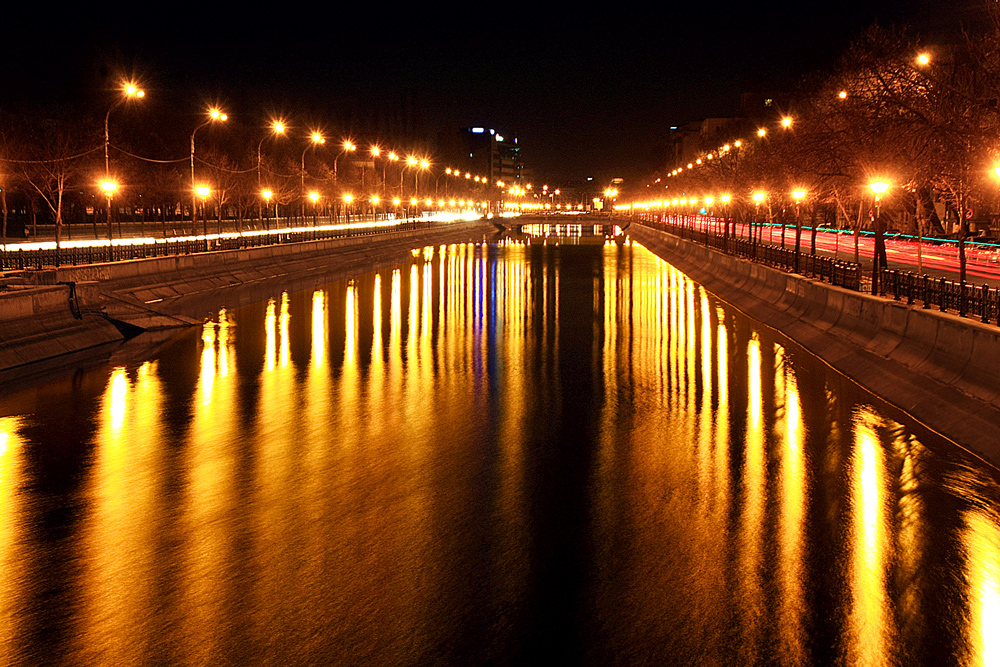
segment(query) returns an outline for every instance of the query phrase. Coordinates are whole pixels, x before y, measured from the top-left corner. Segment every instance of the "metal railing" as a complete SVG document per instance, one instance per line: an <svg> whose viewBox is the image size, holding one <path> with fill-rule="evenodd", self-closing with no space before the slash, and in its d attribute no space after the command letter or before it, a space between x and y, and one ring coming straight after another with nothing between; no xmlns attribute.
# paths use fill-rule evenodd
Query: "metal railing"
<svg viewBox="0 0 1000 667"><path fill-rule="evenodd" d="M231 233L169 239L116 240L112 245L65 246L58 248L10 248L0 251L0 270L18 270L109 262L224 250L234 250L308 241L375 235L393 232L426 229L446 223L422 220L409 220L394 224L336 227L301 228L249 233Z"/></svg>
<svg viewBox="0 0 1000 667"><path fill-rule="evenodd" d="M727 254L758 262L788 272L794 272L797 265L799 273L825 281L834 285L860 292L862 286L862 268L860 264L812 254L797 254L794 249L757 242L747 238L721 234L706 228L700 229L688 226L648 219L641 219L637 221L645 226L667 232L678 237L698 242Z"/></svg>
<svg viewBox="0 0 1000 667"><path fill-rule="evenodd" d="M689 240L698 242L727 254L758 262L788 272L798 272L854 291L873 292L872 275L865 275L862 264L811 254L798 254L791 248L771 245L741 237L721 234L708 228L699 228L658 220L652 217L639 216L634 222ZM924 309L936 308L941 312L952 312L962 317L974 317L985 323L1000 324L1000 290L984 284L980 286L896 269L883 268L879 275L877 296L890 297L897 301L906 300L907 304L914 305L919 301Z"/></svg>

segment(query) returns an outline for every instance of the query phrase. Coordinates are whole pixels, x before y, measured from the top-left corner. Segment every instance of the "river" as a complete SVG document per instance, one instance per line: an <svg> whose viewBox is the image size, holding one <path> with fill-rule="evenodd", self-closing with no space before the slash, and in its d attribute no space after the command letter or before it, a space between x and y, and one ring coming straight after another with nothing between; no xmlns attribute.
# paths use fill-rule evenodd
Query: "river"
<svg viewBox="0 0 1000 667"><path fill-rule="evenodd" d="M0 663L28 665L571 664L1000 665L1000 499L996 470L887 405L769 328L745 317L635 243L537 241L421 247L397 267L227 311L177 336L144 363L101 366L0 398Z"/></svg>

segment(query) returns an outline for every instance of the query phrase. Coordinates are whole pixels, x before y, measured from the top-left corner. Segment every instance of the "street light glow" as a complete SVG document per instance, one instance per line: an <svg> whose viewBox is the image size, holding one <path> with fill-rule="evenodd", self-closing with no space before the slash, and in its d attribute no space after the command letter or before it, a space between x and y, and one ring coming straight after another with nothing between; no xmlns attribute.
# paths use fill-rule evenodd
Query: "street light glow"
<svg viewBox="0 0 1000 667"><path fill-rule="evenodd" d="M889 188L889 184L885 182L880 181L876 181L869 184L870 189L877 195L881 195L885 193Z"/></svg>
<svg viewBox="0 0 1000 667"><path fill-rule="evenodd" d="M116 182L112 181L104 181L100 183L102 190L109 194L117 190L118 186Z"/></svg>

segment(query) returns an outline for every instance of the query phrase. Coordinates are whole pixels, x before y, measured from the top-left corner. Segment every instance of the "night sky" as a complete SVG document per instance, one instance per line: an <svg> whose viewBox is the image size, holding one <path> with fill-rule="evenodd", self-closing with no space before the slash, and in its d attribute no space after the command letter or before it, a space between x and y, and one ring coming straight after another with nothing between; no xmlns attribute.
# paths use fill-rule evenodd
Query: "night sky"
<svg viewBox="0 0 1000 667"><path fill-rule="evenodd" d="M690 3L641 12L618 11L614 4L559 9L456 6L427 15L417 6L401 10L355 2L353 8L280 5L269 11L221 6L177 7L161 11L85 6L48 16L7 21L0 44L2 105L29 109L33 103L73 103L100 109L114 93L104 89L119 73L136 75L151 96L194 114L204 102L219 101L236 116L265 125L268 113L282 113L298 126L321 124L328 133L367 141L388 116L401 114L428 136L462 126L489 125L517 134L527 165L541 182L584 178L639 177L662 165L667 128L699 118L737 114L741 92L794 90L803 73L827 71L855 37L873 22L909 24L915 32L939 40L955 33L962 18L972 16L980 0L883 2L804 3L772 2L763 6Z"/></svg>

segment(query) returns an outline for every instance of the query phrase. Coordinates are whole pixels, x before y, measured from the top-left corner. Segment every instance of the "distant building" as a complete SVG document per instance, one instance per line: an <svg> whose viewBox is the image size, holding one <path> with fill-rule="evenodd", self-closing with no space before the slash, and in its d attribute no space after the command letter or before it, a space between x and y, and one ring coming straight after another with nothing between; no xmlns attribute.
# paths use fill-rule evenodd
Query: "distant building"
<svg viewBox="0 0 1000 667"><path fill-rule="evenodd" d="M524 165L517 137L511 133L484 126L460 128L452 137L442 137L439 147L453 166L472 174L487 177L493 185L498 181L513 184L522 181L524 177Z"/></svg>

